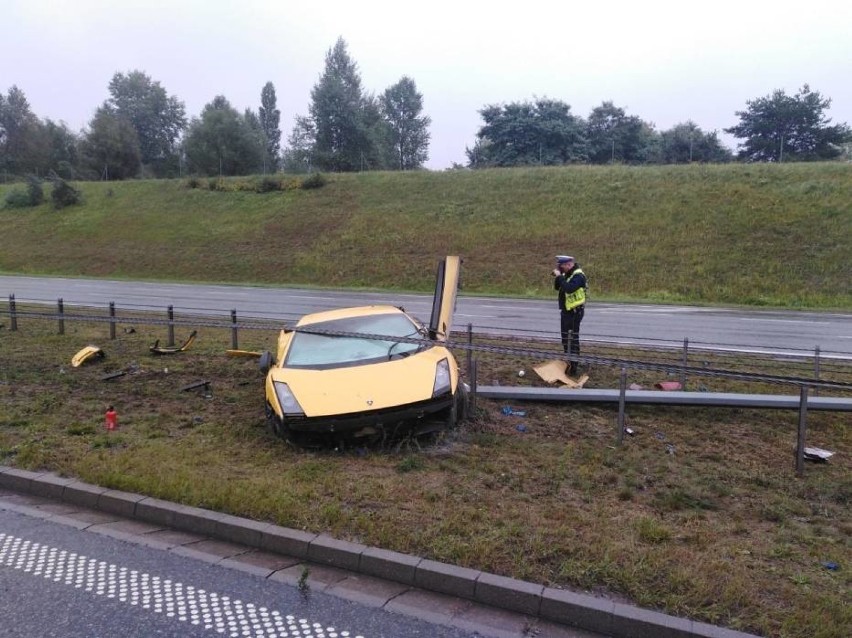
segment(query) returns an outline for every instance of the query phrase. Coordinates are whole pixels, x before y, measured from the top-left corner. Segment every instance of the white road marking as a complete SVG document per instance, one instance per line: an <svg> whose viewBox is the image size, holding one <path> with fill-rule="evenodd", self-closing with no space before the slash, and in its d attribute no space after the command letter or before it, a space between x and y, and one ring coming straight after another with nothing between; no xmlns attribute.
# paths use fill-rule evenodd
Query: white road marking
<svg viewBox="0 0 852 638"><path fill-rule="evenodd" d="M235 638L241 637L258 638L364 638L334 628L245 602L168 579L91 558L17 537L0 533L0 564L79 589L135 606Z"/></svg>
<svg viewBox="0 0 852 638"><path fill-rule="evenodd" d="M738 319L741 321L768 323L785 323L802 324L802 320L790 319L775 319L759 318L739 317ZM807 322L808 325L833 325L829 322L814 321L809 319Z"/></svg>

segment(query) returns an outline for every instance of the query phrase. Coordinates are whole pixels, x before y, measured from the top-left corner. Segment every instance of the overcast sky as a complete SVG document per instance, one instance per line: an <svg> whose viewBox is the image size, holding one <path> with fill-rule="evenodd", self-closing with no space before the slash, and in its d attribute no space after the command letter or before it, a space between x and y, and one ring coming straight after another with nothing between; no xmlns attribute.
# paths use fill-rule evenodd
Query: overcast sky
<svg viewBox="0 0 852 638"><path fill-rule="evenodd" d="M472 146L482 122L478 112L483 106L548 97L569 103L574 114L585 117L605 99L663 130L690 119L706 131L719 130L722 141L732 148L737 141L720 131L739 122L734 111L746 109L746 101L782 88L791 96L805 83L833 101L828 114L835 123L852 123L852 0L716 0L712 2L643 0L517 2L322 0L316 2L192 0L0 0L0 90L5 94L13 84L24 91L36 116L64 121L75 131L84 127L108 94L108 84L114 73L142 70L185 104L188 116L195 116L217 95L223 95L239 110L259 107L261 87L270 80L276 88L283 143L291 132L294 114L307 115L311 89L323 70L325 53L343 36L352 59L358 64L364 90L378 94L407 74L424 96L424 113L432 118L429 168L440 169L466 162L464 147Z"/></svg>

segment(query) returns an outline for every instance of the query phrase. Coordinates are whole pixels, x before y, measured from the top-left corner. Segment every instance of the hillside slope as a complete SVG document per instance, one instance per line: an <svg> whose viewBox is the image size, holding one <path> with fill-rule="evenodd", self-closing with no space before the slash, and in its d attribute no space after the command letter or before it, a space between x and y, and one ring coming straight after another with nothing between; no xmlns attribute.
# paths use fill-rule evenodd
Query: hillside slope
<svg viewBox="0 0 852 638"><path fill-rule="evenodd" d="M550 296L550 271L555 253L574 253L590 277L592 298L672 302L852 309L852 165L837 163L826 164L536 168L475 171L328 175L328 184L320 189L261 193L189 187L186 180L77 184L84 193L85 204L56 212L48 203L33 209L0 209L0 271L14 273L346 287L392 288L425 291L432 289L435 260L445 254L461 254L465 260L463 282L466 293ZM224 183L234 188L252 178L232 178ZM0 202L13 186L0 186Z"/></svg>

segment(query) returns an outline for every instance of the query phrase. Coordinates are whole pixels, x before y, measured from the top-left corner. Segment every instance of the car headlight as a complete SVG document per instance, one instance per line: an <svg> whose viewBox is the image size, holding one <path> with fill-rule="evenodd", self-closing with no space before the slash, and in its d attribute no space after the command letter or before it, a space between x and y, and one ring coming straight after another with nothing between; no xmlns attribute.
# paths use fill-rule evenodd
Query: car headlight
<svg viewBox="0 0 852 638"><path fill-rule="evenodd" d="M451 391L451 378L449 364L448 360L445 358L436 363L436 370L432 396L435 397Z"/></svg>
<svg viewBox="0 0 852 638"><path fill-rule="evenodd" d="M274 382L274 387L277 399L284 415L303 415L304 411L298 402L287 384L282 382Z"/></svg>

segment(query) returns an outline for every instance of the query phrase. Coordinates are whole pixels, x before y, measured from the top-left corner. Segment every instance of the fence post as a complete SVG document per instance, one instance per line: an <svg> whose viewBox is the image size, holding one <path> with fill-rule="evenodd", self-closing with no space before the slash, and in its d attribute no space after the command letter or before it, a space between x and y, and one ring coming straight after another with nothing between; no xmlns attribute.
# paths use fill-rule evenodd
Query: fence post
<svg viewBox="0 0 852 638"><path fill-rule="evenodd" d="M798 426L798 442L796 452L796 475L802 478L804 470L804 451L806 434L807 420L807 403L808 387L803 385L800 389L799 421Z"/></svg>
<svg viewBox="0 0 852 638"><path fill-rule="evenodd" d="M686 390L686 368L688 364L688 349L689 339L684 337L683 355L682 360L681 385L682 390Z"/></svg>
<svg viewBox="0 0 852 638"><path fill-rule="evenodd" d="M237 350L238 348L238 337L237 318L236 309L231 309L231 320L232 324L231 333L231 337L232 349Z"/></svg>
<svg viewBox="0 0 852 638"><path fill-rule="evenodd" d="M472 361L471 376L471 414L475 416L476 412L477 400L477 389L478 385L477 372L477 362L475 359Z"/></svg>
<svg viewBox="0 0 852 638"><path fill-rule="evenodd" d="M65 334L64 317L64 303L62 298L58 298L58 334L63 335Z"/></svg>
<svg viewBox="0 0 852 638"><path fill-rule="evenodd" d="M173 306L169 304L168 309L168 346L172 348L175 344L174 337L174 315Z"/></svg>
<svg viewBox="0 0 852 638"><path fill-rule="evenodd" d="M815 348L814 363L814 376L816 381L819 381L820 377L820 347L818 344ZM818 388L814 387L814 394L817 395L818 393Z"/></svg>
<svg viewBox="0 0 852 638"><path fill-rule="evenodd" d="M115 318L116 314L115 309L115 303L111 301L109 304L109 314L110 318L109 333L109 337L112 341L116 339L116 333Z"/></svg>
<svg viewBox="0 0 852 638"><path fill-rule="evenodd" d="M16 331L18 326L17 326L16 303L14 294L10 294L9 300L10 316L10 324L11 322L10 331Z"/></svg>
<svg viewBox="0 0 852 638"><path fill-rule="evenodd" d="M627 375L626 368L622 367L620 375L620 385L618 409L617 428L617 443L619 446L623 443L625 411L626 389L626 383Z"/></svg>
<svg viewBox="0 0 852 638"><path fill-rule="evenodd" d="M472 323L468 323L467 328L467 339L468 347L466 359L466 367L468 375L471 375L472 371L471 363L472 361L472 342L473 338L472 327Z"/></svg>

